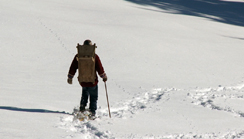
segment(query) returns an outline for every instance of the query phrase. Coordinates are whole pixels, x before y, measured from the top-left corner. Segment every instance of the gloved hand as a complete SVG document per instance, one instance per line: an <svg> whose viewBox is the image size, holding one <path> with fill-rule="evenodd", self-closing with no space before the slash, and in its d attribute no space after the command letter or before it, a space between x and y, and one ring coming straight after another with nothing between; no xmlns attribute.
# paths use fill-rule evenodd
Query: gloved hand
<svg viewBox="0 0 244 139"><path fill-rule="evenodd" d="M103 81L106 82L108 78L107 78L106 74L103 78Z"/></svg>
<svg viewBox="0 0 244 139"><path fill-rule="evenodd" d="M72 84L72 78L68 78L67 81L69 84Z"/></svg>

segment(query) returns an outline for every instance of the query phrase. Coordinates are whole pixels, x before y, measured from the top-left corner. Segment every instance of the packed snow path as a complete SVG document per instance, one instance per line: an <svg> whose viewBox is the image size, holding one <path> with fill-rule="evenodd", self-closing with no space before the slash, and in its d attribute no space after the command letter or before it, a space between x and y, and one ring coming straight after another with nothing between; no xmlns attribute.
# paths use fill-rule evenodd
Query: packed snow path
<svg viewBox="0 0 244 139"><path fill-rule="evenodd" d="M99 109L97 114L101 117L94 121L87 121L83 122L73 119L73 116L64 116L60 118L61 120L59 127L63 128L75 138L83 137L90 138L227 138L244 138L244 132L243 128L244 119L243 115L244 111L243 107L244 101L244 84L238 84L240 85L225 87L220 86L215 88L198 89L200 88L189 90L172 88L168 89L155 89L151 91L143 93L139 93L128 101L119 103L112 106L111 112L112 114L112 119L108 119L108 113L107 109ZM125 130L128 122L130 126L130 134L124 134ZM139 135L137 130L142 126L147 129L140 134ZM228 119L235 119L235 123L229 123ZM113 130L113 126L120 126L121 131L116 127L116 130ZM216 117L214 113L222 113L220 117ZM139 126L134 126L132 125L137 122L141 122ZM162 115L158 115L160 111L164 111ZM150 130L154 130L154 134L150 134ZM170 130L174 131L174 134L169 134ZM156 136L155 134L155 130L159 130ZM137 134L133 134L136 130ZM157 125L153 123L159 123ZM184 130L185 127L188 130ZM105 129L111 129L109 130L103 130ZM174 117L173 120L170 118Z"/></svg>

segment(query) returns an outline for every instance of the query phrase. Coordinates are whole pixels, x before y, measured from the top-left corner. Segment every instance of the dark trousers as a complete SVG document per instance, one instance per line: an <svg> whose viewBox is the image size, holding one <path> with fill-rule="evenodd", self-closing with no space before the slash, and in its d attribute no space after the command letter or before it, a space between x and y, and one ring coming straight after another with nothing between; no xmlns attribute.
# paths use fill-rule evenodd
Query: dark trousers
<svg viewBox="0 0 244 139"><path fill-rule="evenodd" d="M80 103L81 107L82 105L85 106L87 105L88 99L90 96L90 104L89 108L91 112L95 113L95 112L97 109L98 92L98 91L98 87L97 85L93 87L82 87L82 95Z"/></svg>

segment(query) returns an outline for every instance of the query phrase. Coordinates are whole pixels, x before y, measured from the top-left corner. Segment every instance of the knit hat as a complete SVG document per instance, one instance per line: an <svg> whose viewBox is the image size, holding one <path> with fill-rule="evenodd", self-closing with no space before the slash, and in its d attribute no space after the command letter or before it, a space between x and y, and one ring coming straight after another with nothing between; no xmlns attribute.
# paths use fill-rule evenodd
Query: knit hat
<svg viewBox="0 0 244 139"><path fill-rule="evenodd" d="M84 41L83 45L92 45L92 41L88 39Z"/></svg>

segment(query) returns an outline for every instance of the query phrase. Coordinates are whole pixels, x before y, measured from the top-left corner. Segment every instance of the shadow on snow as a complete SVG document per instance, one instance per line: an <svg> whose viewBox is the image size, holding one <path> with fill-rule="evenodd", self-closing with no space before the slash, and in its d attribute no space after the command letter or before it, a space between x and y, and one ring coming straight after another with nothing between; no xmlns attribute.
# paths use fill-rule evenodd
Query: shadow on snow
<svg viewBox="0 0 244 139"><path fill-rule="evenodd" d="M71 114L64 111L54 111L43 109L34 109L20 108L8 106L0 106L0 109L14 111L26 112L39 113L56 113L65 114L69 114L69 115Z"/></svg>
<svg viewBox="0 0 244 139"><path fill-rule="evenodd" d="M142 5L158 7L157 8L164 10L159 12L167 12L175 14L182 14L186 15L202 17L210 19L218 22L225 23L233 25L244 26L244 1L242 2L235 2L216 0L124 0L134 3Z"/></svg>

